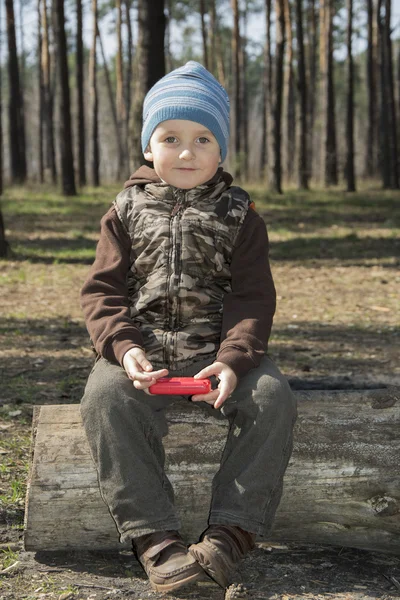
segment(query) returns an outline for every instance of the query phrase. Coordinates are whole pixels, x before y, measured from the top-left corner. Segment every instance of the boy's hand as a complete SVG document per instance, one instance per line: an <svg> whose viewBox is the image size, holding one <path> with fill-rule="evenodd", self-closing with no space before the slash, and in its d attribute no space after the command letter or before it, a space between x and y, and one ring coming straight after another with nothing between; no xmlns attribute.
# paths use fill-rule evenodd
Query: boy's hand
<svg viewBox="0 0 400 600"><path fill-rule="evenodd" d="M192 396L192 401L204 401L213 405L216 409L220 408L225 401L236 388L238 380L233 370L227 365L221 362L214 362L214 363L206 367L194 376L197 379L202 379L214 375L219 379L219 383L217 389L213 390L207 394L200 394Z"/></svg>
<svg viewBox="0 0 400 600"><path fill-rule="evenodd" d="M153 367L146 357L145 353L140 347L134 347L126 352L123 358L123 366L128 376L133 382L133 384L136 389L145 390L155 383L157 379L168 375L168 369L162 369L157 371L153 371Z"/></svg>

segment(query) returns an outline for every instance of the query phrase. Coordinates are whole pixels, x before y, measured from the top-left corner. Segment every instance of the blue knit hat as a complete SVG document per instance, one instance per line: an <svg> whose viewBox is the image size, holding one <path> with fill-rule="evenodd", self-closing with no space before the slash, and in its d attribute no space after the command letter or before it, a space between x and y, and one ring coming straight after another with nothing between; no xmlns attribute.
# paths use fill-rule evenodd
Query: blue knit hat
<svg viewBox="0 0 400 600"><path fill-rule="evenodd" d="M151 137L157 126L164 121L176 119L189 120L199 123L209 129L218 141L221 151L221 159L224 160L226 156L229 137L229 97L225 90L212 74L205 69L202 65L194 61L189 61L182 67L176 69L165 76L156 83L146 95L143 106L142 151L146 151Z"/></svg>

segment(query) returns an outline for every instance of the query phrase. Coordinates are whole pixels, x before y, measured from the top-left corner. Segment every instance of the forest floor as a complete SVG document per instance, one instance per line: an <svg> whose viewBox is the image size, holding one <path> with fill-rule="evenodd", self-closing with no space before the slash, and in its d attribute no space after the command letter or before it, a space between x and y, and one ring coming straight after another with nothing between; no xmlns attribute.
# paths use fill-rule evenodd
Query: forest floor
<svg viewBox="0 0 400 600"><path fill-rule="evenodd" d="M112 186L94 190L89 189L77 198L64 198L50 188L11 188L2 199L2 210L13 255L0 263L0 440L0 600L78 599L87 600L160 598L150 588L131 554L87 552L33 553L22 550L24 503L29 456L32 411L36 404L78 403L93 360L79 305L79 290L94 256L100 220L118 190ZM290 191L281 197L267 194L260 188L252 188L252 196L268 225L271 248L271 263L278 294L278 305L269 352L295 388L329 389L379 387L389 384L400 385L398 300L400 296L400 193L368 189L352 195L338 190L303 193ZM285 544L278 546L263 544L243 563L235 577L248 588L248 598L291 600L341 600L400 599L400 557L358 550ZM225 593L208 580L168 598L222 600Z"/></svg>

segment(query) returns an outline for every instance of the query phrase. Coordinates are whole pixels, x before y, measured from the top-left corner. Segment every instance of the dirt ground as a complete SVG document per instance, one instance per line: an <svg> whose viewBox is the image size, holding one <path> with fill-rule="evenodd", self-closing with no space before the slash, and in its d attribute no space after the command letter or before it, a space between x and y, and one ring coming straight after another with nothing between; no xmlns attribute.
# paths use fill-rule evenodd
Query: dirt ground
<svg viewBox="0 0 400 600"><path fill-rule="evenodd" d="M91 261L81 251L93 252L97 236L98 218L105 208L100 204L82 225L43 214L30 217L11 212L6 220L8 237L20 251L9 260L0 262L0 300L2 313L0 331L0 600L71 600L142 599L163 597L152 592L141 570L129 552L111 554L91 552L40 553L24 552L22 548L25 486L28 466L32 410L36 404L79 402L93 359L79 307L79 290ZM398 300L400 296L399 243L393 208L400 200L397 196L378 206L370 199L368 219L362 199L332 208L335 217L319 216L320 207L314 198L308 204L313 216L288 204L263 213L270 226L271 259L278 297L278 307L269 351L294 388L326 389L380 387L387 384L400 385ZM273 600L341 600L400 599L400 557L352 549L286 544L272 546L267 543L257 547L235 575L235 583L242 583L248 595L236 588L227 593L207 579L168 598L218 600L242 597ZM66 248L67 254L53 258L60 249Z"/></svg>

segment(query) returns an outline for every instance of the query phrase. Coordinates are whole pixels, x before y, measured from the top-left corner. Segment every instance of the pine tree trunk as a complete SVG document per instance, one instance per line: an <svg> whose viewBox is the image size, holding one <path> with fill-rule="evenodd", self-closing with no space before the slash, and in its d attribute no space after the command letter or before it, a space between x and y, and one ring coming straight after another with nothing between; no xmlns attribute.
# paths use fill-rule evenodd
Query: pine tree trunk
<svg viewBox="0 0 400 600"><path fill-rule="evenodd" d="M78 167L78 178L80 186L85 186L87 182L86 177L86 163L85 140L85 124L84 101L84 63L83 40L83 17L82 0L76 0L77 20L76 43L76 79L77 113Z"/></svg>
<svg viewBox="0 0 400 600"><path fill-rule="evenodd" d="M276 41L275 64L275 93L273 113L273 136L272 175L270 186L271 190L278 193L282 193L282 189L281 182L282 178L281 155L281 132L282 110L283 84L283 68L284 58L285 34L284 0L276 0Z"/></svg>
<svg viewBox="0 0 400 600"><path fill-rule="evenodd" d="M260 169L263 177L269 173L269 165L272 154L271 142L272 136L272 130L271 126L272 120L272 67L271 44L271 0L265 0L266 37L264 52L263 93L263 108L262 131L262 141L260 165Z"/></svg>
<svg viewBox="0 0 400 600"><path fill-rule="evenodd" d="M241 75L240 80L240 96L241 118L241 125L242 159L241 163L242 171L241 175L244 180L248 180L249 174L249 159L248 108L247 79L247 8L248 0L245 0L244 8L242 13L243 17L243 34L240 39L240 54L239 58L240 62L240 71Z"/></svg>
<svg viewBox="0 0 400 600"><path fill-rule="evenodd" d="M171 33L172 11L172 0L166 0L167 14L166 20L165 35L165 51L166 71L169 72L173 69L173 60L170 47L171 45Z"/></svg>
<svg viewBox="0 0 400 600"><path fill-rule="evenodd" d="M153 0L149 3L145 0L138 0L138 14L139 36L137 49L138 59L138 79L133 106L130 128L130 135L131 147L130 156L131 166L133 170L145 163L141 148L142 113L144 97L149 90L165 73L165 62L164 45L165 27L164 0Z"/></svg>
<svg viewBox="0 0 400 600"><path fill-rule="evenodd" d="M335 110L335 97L333 67L333 0L324 0L324 27L326 36L322 43L324 48L325 55L323 59L323 123L323 147L322 151L323 165L323 179L326 186L338 185L337 166L336 133Z"/></svg>
<svg viewBox="0 0 400 600"><path fill-rule="evenodd" d="M38 163L39 179L40 183L44 183L44 160L43 127L43 111L44 95L43 76L41 59L42 53L42 39L41 16L41 0L37 0L37 7L38 29L38 49L37 54L38 76Z"/></svg>
<svg viewBox="0 0 400 600"><path fill-rule="evenodd" d="M120 150L118 158L117 177L119 181L126 170L125 160L127 153L126 149L127 139L125 128L126 118L126 112L124 98L123 67L123 56L122 33L122 7L121 0L116 0L117 16L117 25L116 23L117 39L116 70L116 103L118 127L120 142L119 146Z"/></svg>
<svg viewBox="0 0 400 600"><path fill-rule="evenodd" d="M116 140L117 148L120 143L117 116L115 101L112 86L111 79L108 67L101 34L101 33L97 24L97 34L103 61L103 66L106 84L106 87L110 104L110 106Z"/></svg>
<svg viewBox="0 0 400 600"><path fill-rule="evenodd" d="M2 71L0 68L0 197L3 193L3 133L2 98L3 81L2 80ZM6 239L4 222L0 202L0 257L5 258L9 255L9 245ZM0 3L0 31L3 25L2 20L2 6ZM2 56L2 36L0 36L0 56Z"/></svg>
<svg viewBox="0 0 400 600"><path fill-rule="evenodd" d="M239 11L238 0L231 0L231 4L233 13L232 51L232 79L233 119L232 137L233 157L233 171L235 176L240 178L241 174L241 116L240 93L240 38Z"/></svg>
<svg viewBox="0 0 400 600"><path fill-rule="evenodd" d="M129 132L129 122L131 99L132 94L131 92L132 88L133 70L133 34L130 10L131 6L131 0L125 0L125 8L127 32L127 63L125 81L125 113L126 117L125 122L125 131Z"/></svg>
<svg viewBox="0 0 400 600"><path fill-rule="evenodd" d="M227 85L226 71L222 44L221 35L219 29L218 15L216 13L215 30L215 35L216 57L216 66L218 77L217 77L222 86L226 89Z"/></svg>
<svg viewBox="0 0 400 600"><path fill-rule="evenodd" d="M100 161L99 144L98 117L98 104L97 81L97 33L98 29L97 0L92 0L92 17L93 21L92 32L92 43L90 51L89 77L90 99L90 113L91 117L90 122L91 154L91 179L92 185L98 187L100 183L99 165Z"/></svg>
<svg viewBox="0 0 400 600"><path fill-rule="evenodd" d="M307 97L308 115L307 128L308 132L307 137L307 163L308 177L312 177L314 169L314 162L313 158L314 154L314 145L316 113L316 105L317 107L316 97L318 86L318 72L317 65L318 47L317 18L315 4L315 0L309 0L308 9L308 29L309 65L309 73L307 83Z"/></svg>
<svg viewBox="0 0 400 600"><path fill-rule="evenodd" d="M207 35L207 31L205 19L205 0L199 0L199 7L201 23L202 42L203 54L203 64L208 71L208 67L209 68L208 64Z"/></svg>
<svg viewBox="0 0 400 600"><path fill-rule="evenodd" d="M11 180L15 183L22 183L26 180L27 174L25 141L22 99L19 72L16 42L15 25L13 0L5 0L7 27L8 53L9 93L9 138L11 166Z"/></svg>
<svg viewBox="0 0 400 600"><path fill-rule="evenodd" d="M299 142L298 165L298 170L297 175L298 185L300 189L308 189L308 169L307 125L307 83L305 63L304 43L303 34L303 11L302 0L296 0L296 24L298 53L298 85L300 104L300 121Z"/></svg>
<svg viewBox="0 0 400 600"><path fill-rule="evenodd" d="M383 0L378 0L377 9L378 35L378 41L379 59L378 63L379 75L380 108L379 127L379 165L384 189L390 189L391 185L391 167L390 144L389 121L387 98L387 84L386 77L387 73L386 66L386 52L384 32L384 24L381 12Z"/></svg>
<svg viewBox="0 0 400 600"><path fill-rule="evenodd" d="M284 98L286 123L285 148L286 159L285 163L286 176L290 182L293 176L296 147L296 118L295 95L294 82L293 59L293 44L291 8L288 0L284 0L284 9L286 44L287 48L286 57L286 67L284 73Z"/></svg>
<svg viewBox="0 0 400 600"><path fill-rule="evenodd" d="M397 135L397 124L395 104L393 69L393 57L391 35L391 0L385 0L384 44L385 50L386 89L387 106L388 110L389 126L390 166L390 187L393 189L399 189L399 171L398 158Z"/></svg>
<svg viewBox="0 0 400 600"><path fill-rule="evenodd" d="M354 80L354 75L352 49L353 19L353 0L346 0L348 20L347 27L347 105L346 128L346 147L347 145L345 172L348 192L354 192L356 188L355 182L354 161Z"/></svg>
<svg viewBox="0 0 400 600"><path fill-rule="evenodd" d="M45 139L45 168L50 169L52 182L55 184L57 180L57 171L55 151L54 118L53 120L54 106L54 94L52 93L51 74L51 64L49 46L49 24L47 10L47 0L41 0L42 4L42 30L43 34L42 45L42 55L41 59L42 65L44 96L44 117Z"/></svg>
<svg viewBox="0 0 400 600"><path fill-rule="evenodd" d="M4 185L3 180L4 176L3 167L3 105L2 99L3 95L3 72L0 67L0 197L3 193L3 189ZM3 256L4 248L6 242L4 232L4 226L2 231L0 231L0 256ZM3 25L2 5L0 2L0 31L2 31ZM2 37L0 34L0 57L4 56L3 55L2 48ZM0 208L0 219L2 223L1 207Z"/></svg>
<svg viewBox="0 0 400 600"><path fill-rule="evenodd" d="M367 5L368 25L367 65L367 84L368 106L368 124L364 173L365 177L373 177L377 171L377 162L376 147L378 140L376 139L377 127L377 110L376 75L376 44L374 41L374 13L373 0L366 0Z"/></svg>
<svg viewBox="0 0 400 600"><path fill-rule="evenodd" d="M58 72L60 85L59 130L59 138L61 163L62 191L64 195L69 196L76 195L74 168L70 102L69 77L67 50L67 43L65 31L64 0L54 0L56 30L55 31L55 42L57 46Z"/></svg>
<svg viewBox="0 0 400 600"><path fill-rule="evenodd" d="M209 0L209 13L210 17L209 38L209 69L215 76L217 75L216 66L216 37L217 23L216 4L216 0Z"/></svg>

